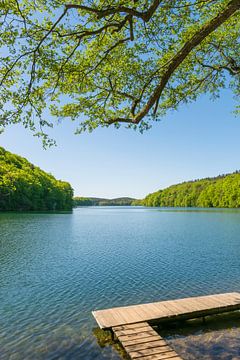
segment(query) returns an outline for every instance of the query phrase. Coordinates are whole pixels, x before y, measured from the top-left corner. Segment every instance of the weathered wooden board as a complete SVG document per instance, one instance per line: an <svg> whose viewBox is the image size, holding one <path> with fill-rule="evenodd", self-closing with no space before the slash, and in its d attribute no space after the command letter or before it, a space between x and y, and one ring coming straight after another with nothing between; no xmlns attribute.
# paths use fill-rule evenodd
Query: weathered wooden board
<svg viewBox="0 0 240 360"><path fill-rule="evenodd" d="M168 359L175 358L175 360L180 358L177 354L155 330L147 323L143 322L144 323L131 324L131 328L129 328L129 325L113 327L112 329L115 334L118 338L127 353L132 360L147 359L145 360L156 359Z"/></svg>
<svg viewBox="0 0 240 360"><path fill-rule="evenodd" d="M182 319L188 319L236 310L240 310L240 293L230 293L195 297L144 304L113 308L109 309L93 311L93 315L101 329L112 329L118 339L122 344L129 357L133 360L183 360L150 325L155 322L168 321Z"/></svg>
<svg viewBox="0 0 240 360"><path fill-rule="evenodd" d="M172 300L138 305L134 305L123 307L118 307L109 309L93 311L93 314L99 326L104 329L129 324L134 324L139 322L152 321L163 321L181 318L191 318L240 309L240 293L228 293L226 294L220 294Z"/></svg>

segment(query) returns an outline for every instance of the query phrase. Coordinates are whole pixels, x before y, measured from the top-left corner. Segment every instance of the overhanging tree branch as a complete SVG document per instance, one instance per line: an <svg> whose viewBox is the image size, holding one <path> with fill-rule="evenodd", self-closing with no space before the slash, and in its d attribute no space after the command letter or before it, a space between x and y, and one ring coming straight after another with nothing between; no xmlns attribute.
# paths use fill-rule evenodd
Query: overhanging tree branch
<svg viewBox="0 0 240 360"><path fill-rule="evenodd" d="M13 0L0 14L4 37L1 44L4 48L6 40L9 47L7 55L0 56L0 109L4 109L0 115L0 123L6 124L21 121L16 119L23 115L30 127L40 118L45 107L49 107L53 115L78 119L82 113L87 120L79 122L83 130L120 123L129 123L133 128L146 129L151 118L155 120L166 113L166 109L175 109L180 101L195 100L199 94L205 91L217 96L218 89L228 84L237 92L237 81L239 73L239 65L237 61L237 17L233 15L240 9L240 0L197 0L193 1L139 0L129 1L121 0L97 1L86 0L83 4L65 4L63 11L61 4L51 0L39 0L38 7L45 13L43 19L37 22L32 13L33 4L28 5L17 0ZM226 69L233 77L230 83L224 73ZM55 20L50 21L54 13L61 15ZM230 26L229 34L226 25L219 29L226 21ZM197 95L192 97L191 89L196 89ZM10 110L5 110L9 103L13 104ZM61 104L62 95L67 98ZM213 72L214 76L205 76Z"/></svg>
<svg viewBox="0 0 240 360"><path fill-rule="evenodd" d="M68 4L66 5L66 9L77 9L85 11L88 13L92 13L96 15L98 19L101 19L107 17L107 16L116 14L123 13L139 18L146 22L148 22L160 4L163 0L154 0L147 11L143 12L138 11L134 8L130 8L125 6L120 6L112 7L110 6L105 9L100 9L92 7L76 4Z"/></svg>
<svg viewBox="0 0 240 360"><path fill-rule="evenodd" d="M224 10L214 18L207 24L202 27L199 31L194 34L191 39L187 41L177 54L175 55L162 76L160 82L155 89L153 93L150 97L147 103L139 113L132 119L132 123L139 123L148 113L154 105L154 104L158 103L162 93L168 81L174 72L181 64L195 47L196 47L210 34L226 21L230 17L237 11L240 9L240 0L231 0L228 4ZM157 108L155 108L156 113Z"/></svg>

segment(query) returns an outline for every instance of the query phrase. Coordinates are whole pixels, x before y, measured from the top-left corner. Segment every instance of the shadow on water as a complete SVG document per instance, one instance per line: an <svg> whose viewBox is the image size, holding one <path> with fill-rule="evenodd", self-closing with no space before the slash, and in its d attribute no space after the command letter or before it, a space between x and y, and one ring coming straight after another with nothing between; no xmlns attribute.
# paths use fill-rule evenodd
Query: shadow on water
<svg viewBox="0 0 240 360"><path fill-rule="evenodd" d="M206 317L204 325L202 319L188 320L188 321L169 324L161 328L156 329L167 341L174 349L177 353L187 360L194 360L198 359L207 360L240 360L240 312L236 310L236 312Z"/></svg>

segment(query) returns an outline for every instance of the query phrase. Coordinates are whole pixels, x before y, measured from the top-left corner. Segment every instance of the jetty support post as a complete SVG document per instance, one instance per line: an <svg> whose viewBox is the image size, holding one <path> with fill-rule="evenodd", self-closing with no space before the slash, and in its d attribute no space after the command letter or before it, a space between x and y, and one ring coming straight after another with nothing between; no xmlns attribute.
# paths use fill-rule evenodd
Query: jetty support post
<svg viewBox="0 0 240 360"><path fill-rule="evenodd" d="M111 339L114 343L115 339L115 335L114 332L112 328L110 328Z"/></svg>

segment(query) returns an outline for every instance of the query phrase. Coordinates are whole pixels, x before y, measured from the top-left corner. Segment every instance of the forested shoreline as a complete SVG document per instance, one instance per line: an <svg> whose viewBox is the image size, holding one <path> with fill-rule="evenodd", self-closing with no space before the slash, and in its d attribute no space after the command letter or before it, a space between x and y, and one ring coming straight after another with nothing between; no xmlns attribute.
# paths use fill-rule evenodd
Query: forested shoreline
<svg viewBox="0 0 240 360"><path fill-rule="evenodd" d="M211 178L206 178L198 180L185 182L171 186L165 189L148 194L143 200L137 200L132 198L126 197L111 199L91 197L73 197L73 190L71 186L68 182L57 180L51 175L32 164L26 159L10 152L0 146L0 211L22 211L71 210L73 206L122 206L139 205L151 207L205 207L240 208L240 171Z"/></svg>
<svg viewBox="0 0 240 360"><path fill-rule="evenodd" d="M240 172L236 171L235 173L223 175L216 177L186 182L171 186L165 189L157 191L148 195L142 200L133 203L136 205L140 205L154 207L201 207L240 208Z"/></svg>
<svg viewBox="0 0 240 360"><path fill-rule="evenodd" d="M133 204L136 200L136 199L125 197L111 199L92 197L74 197L73 199L73 203L75 207L80 206L129 206Z"/></svg>
<svg viewBox="0 0 240 360"><path fill-rule="evenodd" d="M45 172L38 167L32 164L26 159L10 152L1 147L0 148L0 211L25 211L72 210L72 202L73 190L70 184L67 182L55 179L52 175Z"/></svg>

